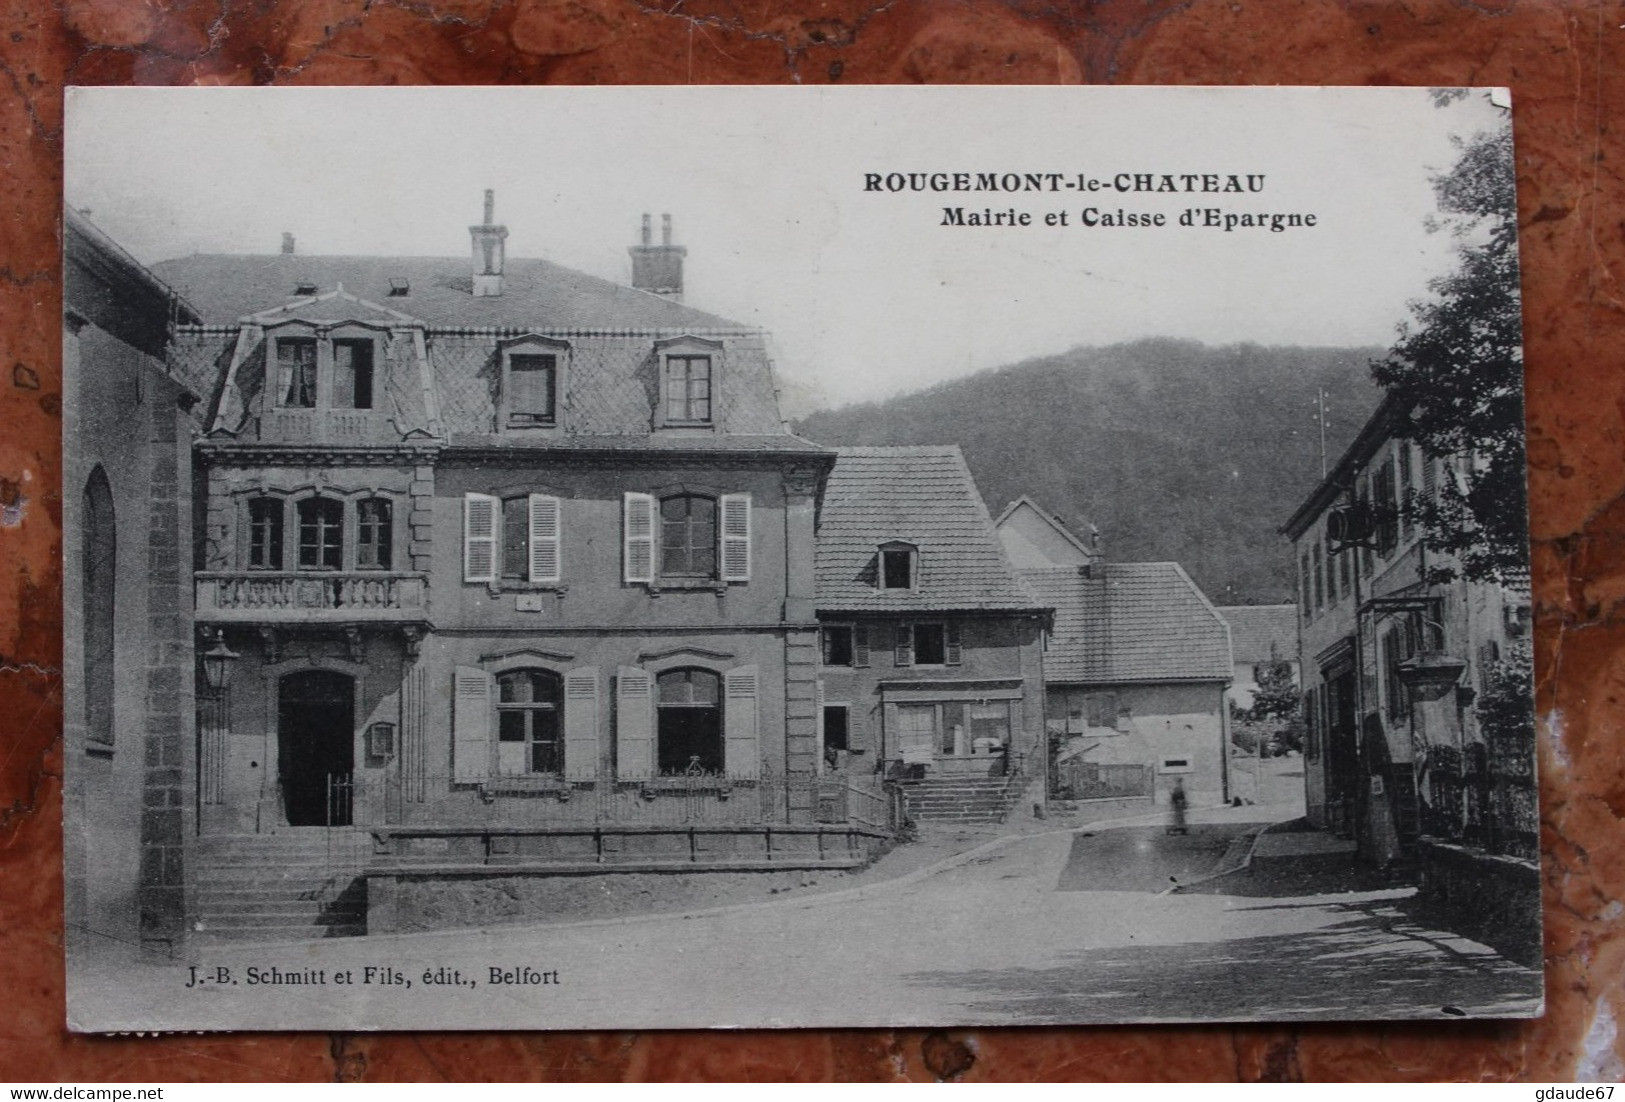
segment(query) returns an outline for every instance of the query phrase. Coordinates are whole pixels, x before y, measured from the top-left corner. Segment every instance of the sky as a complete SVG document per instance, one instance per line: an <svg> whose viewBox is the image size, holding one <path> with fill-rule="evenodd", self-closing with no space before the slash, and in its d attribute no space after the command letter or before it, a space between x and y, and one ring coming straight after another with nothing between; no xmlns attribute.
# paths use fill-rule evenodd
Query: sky
<svg viewBox="0 0 1625 1102"><path fill-rule="evenodd" d="M772 333L777 368L800 408L875 400L1032 357L1153 335L1218 344L1387 345L1430 279L1451 267L1451 237L1425 230L1436 204L1429 180L1454 162L1452 138L1502 124L1504 95L1482 91L1440 108L1423 89L1000 87L70 89L65 197L144 263L199 252L275 252L288 231L302 253L466 256L485 188L493 189L510 256L543 258L623 283L642 213L673 215L676 242L688 247L685 302ZM1056 174L1056 191L999 193L865 190L868 173ZM1120 174L1246 176L1264 176L1258 194L1118 192ZM1179 226L1184 210L1313 215L1317 224L1279 231ZM944 225L944 208L1026 212L1029 226ZM1162 227L1082 226L1084 209L1165 217ZM1101 190L1065 190L1082 177Z"/></svg>

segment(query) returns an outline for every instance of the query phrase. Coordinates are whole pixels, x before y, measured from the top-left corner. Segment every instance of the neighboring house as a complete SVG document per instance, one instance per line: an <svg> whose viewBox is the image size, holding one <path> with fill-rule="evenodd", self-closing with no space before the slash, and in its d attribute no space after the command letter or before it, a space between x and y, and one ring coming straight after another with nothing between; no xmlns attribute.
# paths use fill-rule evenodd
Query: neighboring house
<svg viewBox="0 0 1625 1102"><path fill-rule="evenodd" d="M1229 697L1241 710L1251 707L1261 674L1267 667L1284 662L1290 666L1294 684L1298 683L1298 610L1295 604L1219 606L1218 611L1230 626L1234 667Z"/></svg>
<svg viewBox="0 0 1625 1102"><path fill-rule="evenodd" d="M819 682L823 759L829 770L881 773L907 783L917 814L958 818L1003 813L1026 779L1041 778L1044 762L1041 640L1048 608L1022 589L997 540L990 518L957 446L940 447L842 448L827 485L817 539L817 610L823 633Z"/></svg>
<svg viewBox="0 0 1625 1102"><path fill-rule="evenodd" d="M165 369L170 325L198 320L190 305L71 208L64 218L63 406L65 439L62 500L65 699L67 927L74 945L139 943L162 953L183 935L184 849L195 787L183 768L192 728L191 590L185 553L191 542L190 415L198 396Z"/></svg>
<svg viewBox="0 0 1625 1102"><path fill-rule="evenodd" d="M1281 529L1293 542L1298 567L1302 673L1306 718L1306 798L1310 821L1357 840L1361 854L1379 864L1414 855L1420 835L1470 842L1527 858L1536 853L1532 745L1498 743L1481 729L1474 703L1511 664L1528 663L1530 604L1526 572L1503 585L1457 581L1430 585L1421 573L1430 556L1404 504L1413 492L1433 496L1455 473L1455 462L1426 456L1412 441L1396 438L1392 427L1400 411L1390 399L1380 406L1339 461Z"/></svg>
<svg viewBox="0 0 1625 1102"><path fill-rule="evenodd" d="M1017 570L1054 568L1071 566L1087 567L1104 561L1098 532L1091 524L1087 541L1074 534L1062 518L1044 509L1028 496L1023 496L1008 505L995 522L995 528L1008 560Z"/></svg>
<svg viewBox="0 0 1625 1102"><path fill-rule="evenodd" d="M251 837L348 824L370 829L368 925L384 929L433 902L398 869L425 864L502 889L496 865L725 864L827 862L835 852L812 823L820 760L813 546L819 494L836 454L790 434L779 416L764 334L681 304L682 247L644 242L632 248L635 287L620 286L538 260L508 259L488 192L485 221L470 228L470 259L300 256L191 256L155 266L196 300L202 323L179 327L173 361L209 398L206 433L198 443L197 622L207 641L240 657L198 740L197 780L204 848L221 864L253 857ZM788 825L786 830L708 834L687 829L696 821Z"/></svg>
<svg viewBox="0 0 1625 1102"><path fill-rule="evenodd" d="M1001 539L1020 563L1036 561L1019 549L1039 549L1061 561L1019 570L1020 579L1038 603L1056 610L1044 654L1049 742L1054 758L1051 792L1072 798L1151 797L1163 803L1178 782L1193 804L1217 804L1229 800L1227 687L1233 673L1228 625L1177 563L1102 563L1093 545L1079 540L1052 515L1025 499L1006 509L999 521Z"/></svg>

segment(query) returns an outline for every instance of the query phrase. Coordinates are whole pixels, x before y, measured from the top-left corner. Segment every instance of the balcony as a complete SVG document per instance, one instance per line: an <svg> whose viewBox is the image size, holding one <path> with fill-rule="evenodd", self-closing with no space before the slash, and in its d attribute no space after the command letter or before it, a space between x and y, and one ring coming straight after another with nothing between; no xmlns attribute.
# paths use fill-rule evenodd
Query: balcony
<svg viewBox="0 0 1625 1102"><path fill-rule="evenodd" d="M426 574L373 571L339 572L209 572L195 573L195 605L198 622L256 624L314 624L403 623L425 621Z"/></svg>

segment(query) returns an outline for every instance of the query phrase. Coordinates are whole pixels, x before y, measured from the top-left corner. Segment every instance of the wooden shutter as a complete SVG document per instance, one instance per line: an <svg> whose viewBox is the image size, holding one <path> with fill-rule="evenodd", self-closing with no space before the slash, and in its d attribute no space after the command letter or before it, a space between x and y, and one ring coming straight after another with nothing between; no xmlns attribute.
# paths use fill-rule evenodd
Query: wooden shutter
<svg viewBox="0 0 1625 1102"><path fill-rule="evenodd" d="M623 548L624 580L629 583L653 583L655 576L655 500L653 495L627 492L623 500Z"/></svg>
<svg viewBox="0 0 1625 1102"><path fill-rule="evenodd" d="M453 706L453 780L459 783L472 783L486 780L491 774L491 711L492 687L490 675L482 668L458 666L455 671Z"/></svg>
<svg viewBox="0 0 1625 1102"><path fill-rule="evenodd" d="M953 621L948 621L944 626L945 639L944 643L945 665L960 665L962 661L962 653L963 649L960 623Z"/></svg>
<svg viewBox="0 0 1625 1102"><path fill-rule="evenodd" d="M498 537L497 530L500 504L497 498L485 494L465 493L464 498L464 579L468 582L491 582L496 580L498 565Z"/></svg>
<svg viewBox="0 0 1625 1102"><path fill-rule="evenodd" d="M749 581L751 572L751 496L747 493L721 495L720 501L721 519L719 526L720 540L719 557L722 581Z"/></svg>
<svg viewBox="0 0 1625 1102"><path fill-rule="evenodd" d="M760 773L758 697L758 666L749 665L729 669L724 675L725 690L724 713L725 741L725 770L732 777L756 777Z"/></svg>
<svg viewBox="0 0 1625 1102"><path fill-rule="evenodd" d="M655 772L654 739L654 683L647 670L631 667L620 667L616 674L616 774L618 778L637 780L652 777Z"/></svg>
<svg viewBox="0 0 1625 1102"><path fill-rule="evenodd" d="M913 647L913 625L904 621L896 624L894 628L895 634L894 638L895 664L900 667L912 666L914 658Z"/></svg>
<svg viewBox="0 0 1625 1102"><path fill-rule="evenodd" d="M867 625L859 624L852 627L852 654L853 666L857 668L867 668L870 664L870 648L869 629Z"/></svg>
<svg viewBox="0 0 1625 1102"><path fill-rule="evenodd" d="M536 583L557 583L561 577L561 502L557 497L531 493L528 498L529 540L529 581Z"/></svg>
<svg viewBox="0 0 1625 1102"><path fill-rule="evenodd" d="M599 720L599 677L597 667L584 667L567 671L564 676L564 709L565 775L568 780L590 781L597 777L599 762L598 738Z"/></svg>

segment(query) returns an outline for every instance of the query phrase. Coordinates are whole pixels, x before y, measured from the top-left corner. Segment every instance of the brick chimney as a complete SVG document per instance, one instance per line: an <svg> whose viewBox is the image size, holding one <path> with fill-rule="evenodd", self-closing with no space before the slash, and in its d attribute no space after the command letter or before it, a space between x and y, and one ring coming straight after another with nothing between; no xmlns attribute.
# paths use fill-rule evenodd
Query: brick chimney
<svg viewBox="0 0 1625 1102"><path fill-rule="evenodd" d="M488 188L484 193L484 216L482 224L469 227L471 236L472 270L472 292L475 297L500 296L503 292L504 244L508 231L505 226L494 224L494 192Z"/></svg>
<svg viewBox="0 0 1625 1102"><path fill-rule="evenodd" d="M282 232L281 253L285 255L291 255L295 253L295 236L290 232Z"/></svg>
<svg viewBox="0 0 1625 1102"><path fill-rule="evenodd" d="M651 216L645 212L642 219L640 244L628 248L632 261L632 284L635 288L681 301L683 292L683 268L686 247L672 244L672 222L670 213L662 215L662 242L658 245L652 244Z"/></svg>

